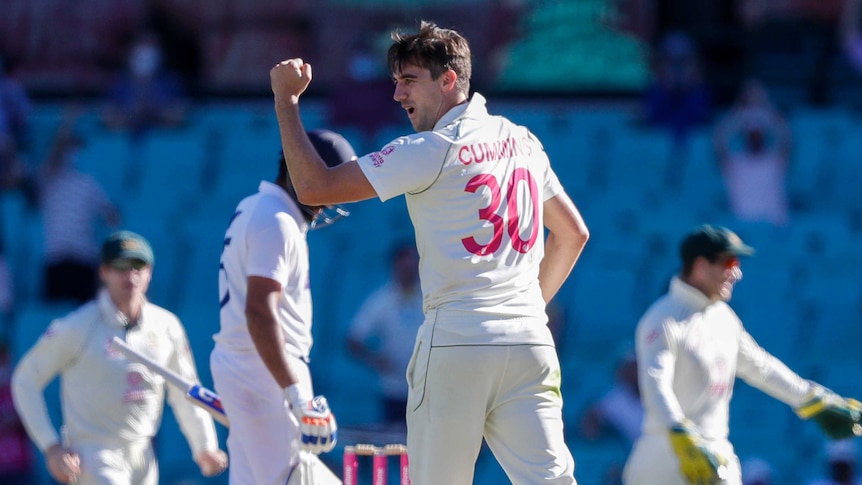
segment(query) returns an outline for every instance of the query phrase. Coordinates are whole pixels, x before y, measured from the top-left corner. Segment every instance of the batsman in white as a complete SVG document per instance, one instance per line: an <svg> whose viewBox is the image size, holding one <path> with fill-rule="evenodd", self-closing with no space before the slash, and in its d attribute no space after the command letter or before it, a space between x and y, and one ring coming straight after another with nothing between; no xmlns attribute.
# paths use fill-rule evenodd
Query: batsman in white
<svg viewBox="0 0 862 485"><path fill-rule="evenodd" d="M257 193L244 198L238 205L226 231L220 267L219 288L221 301L220 330L214 337L215 347L210 358L214 384L231 424L226 446L231 457L230 483L246 485L284 485L299 461L301 449L315 453L329 451L335 446L337 425L324 397L314 395L308 364L312 340L312 300L309 285L309 257L306 236L309 229L332 220L327 208L298 203L282 156L278 163L278 173L274 183L262 181ZM327 129L308 133L316 150L328 166L335 166L356 158L353 149L343 137Z"/></svg>
<svg viewBox="0 0 862 485"><path fill-rule="evenodd" d="M150 442L160 425L166 388L165 380L142 364L129 361L110 344L118 336L134 349L189 380L197 381L196 370L184 329L174 314L148 301L145 295L152 277L153 253L148 241L131 231L119 231L109 236L102 244L100 272L103 287L96 298L64 317L54 320L32 348L22 357L15 369L12 380L14 403L30 437L44 454L49 472L57 482L84 485L158 485L158 467ZM193 405L179 388L167 385L167 397L202 474L207 477L219 474L227 467L227 455L219 449L212 417L205 411ZM43 390L58 374L61 379L63 426L62 438L52 424L46 408Z"/></svg>
<svg viewBox="0 0 862 485"><path fill-rule="evenodd" d="M424 21L416 34L395 33L387 56L394 83L394 98L403 108L417 133L397 138L377 151L336 167L327 167L315 153L301 125L299 100L312 78L311 66L300 59L285 60L271 69L271 82L286 162L300 200L305 204L324 205L379 197L383 201L404 194L414 229L419 253L425 320L418 331L413 356L406 372L409 386L407 417L411 480L415 485L472 484L476 459L484 437L513 484L574 484L574 461L564 440L560 367L546 313L546 305L567 278L589 237L581 216L556 177L541 143L528 129L499 116L490 116L480 93L469 97L471 58L468 41L457 32Z"/></svg>
<svg viewBox="0 0 862 485"><path fill-rule="evenodd" d="M862 405L857 401L840 397L824 387L802 378L756 343L729 305L734 286L741 278L740 257L753 254L753 249L727 228L702 224L687 234L680 245L681 271L670 283L669 291L650 307L637 325L636 344L641 395L645 411L642 435L636 443L624 469L623 483L630 485L742 484L740 466L729 438L729 405L736 377L791 406L800 417L814 420L831 439L840 439L861 434Z"/></svg>

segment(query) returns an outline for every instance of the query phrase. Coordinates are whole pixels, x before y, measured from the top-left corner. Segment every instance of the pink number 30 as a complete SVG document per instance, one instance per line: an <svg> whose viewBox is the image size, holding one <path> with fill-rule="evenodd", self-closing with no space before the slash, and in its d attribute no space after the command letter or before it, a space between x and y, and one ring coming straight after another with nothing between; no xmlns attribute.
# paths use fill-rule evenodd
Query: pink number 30
<svg viewBox="0 0 862 485"><path fill-rule="evenodd" d="M511 178L508 183L506 193L508 221L504 221L502 216L497 213L501 205L501 195L500 184L494 176L489 174L481 174L474 177L466 184L465 191L474 193L482 187L487 187L491 195L491 200L488 206L478 211L479 219L487 221L493 226L493 235L490 241L484 245L478 243L472 235L461 240L466 250L473 254L482 256L495 253L501 245L503 238L503 228L505 224L513 248L520 253L527 253L536 242L538 235L538 210L538 189L534 178L526 168L516 168L513 172ZM517 190L523 185L528 189L533 213L530 219L529 238L525 240L521 237L520 224L521 216L518 211Z"/></svg>

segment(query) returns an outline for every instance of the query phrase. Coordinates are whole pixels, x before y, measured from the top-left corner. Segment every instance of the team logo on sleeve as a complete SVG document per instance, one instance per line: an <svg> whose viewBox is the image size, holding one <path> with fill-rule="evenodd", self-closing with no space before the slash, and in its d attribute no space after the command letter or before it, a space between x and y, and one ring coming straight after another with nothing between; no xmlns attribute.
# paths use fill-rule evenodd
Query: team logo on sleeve
<svg viewBox="0 0 862 485"><path fill-rule="evenodd" d="M389 155L394 152L396 146L392 145L387 145L382 149L378 152L375 152L370 155L373 161L373 166L376 168L381 166L385 162L384 157Z"/></svg>

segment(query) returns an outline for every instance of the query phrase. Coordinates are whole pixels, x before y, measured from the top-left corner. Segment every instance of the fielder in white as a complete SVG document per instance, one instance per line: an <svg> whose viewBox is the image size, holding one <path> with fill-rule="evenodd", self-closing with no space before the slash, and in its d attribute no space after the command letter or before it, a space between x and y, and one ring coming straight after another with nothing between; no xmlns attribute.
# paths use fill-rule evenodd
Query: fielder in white
<svg viewBox="0 0 862 485"><path fill-rule="evenodd" d="M387 56L394 83L394 100L401 104L416 131L354 161L330 169L316 156L304 133L299 114L299 99L311 80L311 66L300 59L283 60L270 71L285 158L301 202L308 204L331 204L379 197L383 201L404 194L414 227L420 261L425 320L418 331L413 356L406 372L409 386L407 417L411 480L416 485L470 485L483 436L513 484L574 484L574 461L564 440L560 368L545 308L570 273L587 240L588 231L576 207L563 190L538 139L528 129L488 113L483 96L476 94L469 100L471 60L468 42L458 33L423 21L417 34L395 34Z"/></svg>
<svg viewBox="0 0 862 485"><path fill-rule="evenodd" d="M32 348L21 358L13 374L12 387L15 406L31 438L44 454L50 474L58 482L82 485L158 485L158 468L150 443L160 424L165 396L165 380L142 364L131 362L111 346L112 337L119 337L133 348L188 379L197 381L196 370L184 329L174 314L147 301L145 296L152 274L153 255L149 244L141 235L121 230L107 238L102 247L100 276L104 286L97 298L64 317L54 320ZM227 456L219 448L212 418L207 412L187 401L182 390L167 385L167 397L203 475L212 477L227 468ZM58 374L61 379L63 426L62 438L52 424L46 408L43 390Z"/></svg>
<svg viewBox="0 0 862 485"><path fill-rule="evenodd" d="M323 208L298 204L282 157L278 162L278 174L274 183L262 181L257 193L247 197L238 204L225 235L219 282L221 303L220 330L214 337L215 345L210 361L215 386L231 424L227 445L231 458L230 483L245 485L284 485L299 462L301 449L317 453L332 450L336 439L336 422L323 396L314 397L308 365L312 339L312 301L309 283L309 258L306 236L309 229L328 217ZM326 129L308 133L317 151L329 166L334 166L355 158L354 150L343 137Z"/></svg>
<svg viewBox="0 0 862 485"><path fill-rule="evenodd" d="M636 443L625 467L623 479L626 485L741 484L740 463L728 438L729 405L736 377L791 406L800 417L814 419L831 439L840 439L861 434L862 405L855 400L842 398L817 384L803 379L756 343L728 304L735 284L742 276L739 257L754 253L736 234L724 227L703 224L687 234L680 245L681 273L671 281L669 291L649 308L638 324L636 332L636 346L641 394L645 412L642 435Z"/></svg>

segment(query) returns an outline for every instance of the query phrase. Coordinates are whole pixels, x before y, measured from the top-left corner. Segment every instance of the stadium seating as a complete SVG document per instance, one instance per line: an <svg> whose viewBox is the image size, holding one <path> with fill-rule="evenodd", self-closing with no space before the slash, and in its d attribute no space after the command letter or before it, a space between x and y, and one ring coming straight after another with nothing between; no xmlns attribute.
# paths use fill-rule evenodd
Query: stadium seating
<svg viewBox="0 0 862 485"><path fill-rule="evenodd" d="M618 343L632 339L635 324L648 304L662 292L678 267L676 245L680 236L694 224L713 221L733 228L758 251L743 262L744 277L731 302L751 334L766 348L802 374L860 398L862 391L852 380L858 375L862 288L857 278L862 265L862 209L855 188L862 176L861 145L851 133L860 129L859 121L843 110L798 110L791 113L791 125L798 141L788 184L795 201L790 224L783 228L735 220L725 208L723 184L712 154L708 130L696 132L686 147L672 147L666 134L636 126L631 105L596 106L556 103L552 108L538 101L523 102L489 99L489 107L529 126L539 135L563 184L583 213L593 235L583 257L555 300L567 318L560 345L567 428L571 432L584 405L610 383ZM208 359L217 327L217 267L226 222L240 198L254 192L260 180L274 178L280 143L271 104L256 103L206 104L195 109L188 125L176 131L155 132L139 153L132 153L126 136L104 131L93 117L82 118L80 129L88 141L80 160L82 169L94 175L123 209L124 226L144 234L155 247L156 267L149 298L175 311L186 325L202 381L211 383ZM313 368L316 387L327 395L345 427L361 426L377 419L373 371L357 364L344 349L344 339L351 317L367 294L387 277L386 255L391 242L413 236L403 198L383 203L373 200L347 205L351 217L309 235L315 314ZM25 351L59 309L38 304L41 257L41 218L13 191L0 197L4 242L17 285L16 352ZM744 455L756 453L788 468L811 452L810 444L773 445L793 433L818 436L780 403L740 383L732 405L731 437ZM598 483L607 467L621 464L626 454L616 445L585 443L569 432L582 483ZM165 480L193 476L178 428L166 417L159 440ZM39 137L50 137L62 111L51 105L39 108ZM481 459L476 483L500 483L502 472L492 460ZM126 164L132 154L141 158L138 191L125 190ZM308 129L325 126L325 103L309 103L304 113ZM377 137L379 145L404 132L394 127Z"/></svg>

